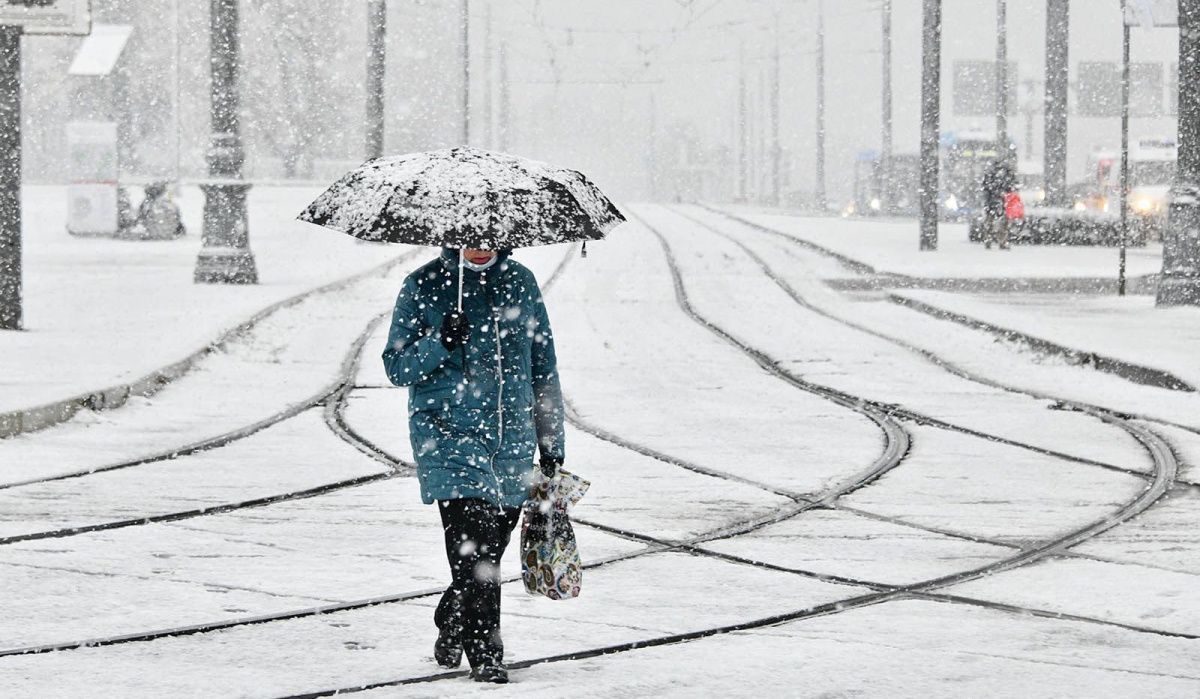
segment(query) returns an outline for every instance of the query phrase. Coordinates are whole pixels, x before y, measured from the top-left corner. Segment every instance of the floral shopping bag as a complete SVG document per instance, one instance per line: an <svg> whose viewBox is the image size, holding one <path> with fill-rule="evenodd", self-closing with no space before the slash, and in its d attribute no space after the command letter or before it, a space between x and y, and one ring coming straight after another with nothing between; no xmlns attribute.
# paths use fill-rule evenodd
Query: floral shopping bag
<svg viewBox="0 0 1200 699"><path fill-rule="evenodd" d="M574 534L567 512L586 492L591 483L563 470L552 478L539 477L531 496L524 506L521 539L523 578L526 590L530 594L541 594L553 599L565 599L577 597L581 590L582 568Z"/></svg>

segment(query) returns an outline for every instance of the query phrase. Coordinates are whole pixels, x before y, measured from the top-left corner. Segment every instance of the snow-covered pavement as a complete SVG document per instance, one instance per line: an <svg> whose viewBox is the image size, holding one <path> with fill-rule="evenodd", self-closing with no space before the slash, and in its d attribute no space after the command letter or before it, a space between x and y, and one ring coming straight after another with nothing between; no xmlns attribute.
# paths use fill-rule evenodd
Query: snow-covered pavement
<svg viewBox="0 0 1200 699"><path fill-rule="evenodd" d="M1044 362L989 335L897 306L878 294L840 293L824 285L830 262L813 252L697 207L632 206L633 220L581 258L567 247L517 251L545 285L570 414L567 467L594 484L574 513L586 570L583 596L563 603L527 596L517 580L503 588L505 644L514 684L482 688L432 663L432 607L446 574L436 513L420 504L409 466L405 391L389 387L378 363L386 329L371 322L390 309L399 280L422 256L270 315L153 396L0 442L0 607L0 686L19 697L292 696L355 688L365 696L455 696L474 692L585 696L1195 696L1200 693L1200 473L1200 398L1061 363ZM510 554L503 573L518 576L520 563Z"/></svg>

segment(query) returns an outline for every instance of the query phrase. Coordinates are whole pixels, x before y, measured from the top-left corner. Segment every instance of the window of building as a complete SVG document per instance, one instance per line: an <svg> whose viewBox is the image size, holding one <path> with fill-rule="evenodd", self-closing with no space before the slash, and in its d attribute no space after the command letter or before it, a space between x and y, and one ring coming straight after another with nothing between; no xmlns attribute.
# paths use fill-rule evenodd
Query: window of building
<svg viewBox="0 0 1200 699"><path fill-rule="evenodd" d="M1130 63L1130 112L1132 116L1155 117L1163 115L1163 64L1155 62Z"/></svg>
<svg viewBox="0 0 1200 699"><path fill-rule="evenodd" d="M987 60L961 60L954 63L953 84L953 111L956 116L994 116L996 108L995 90L996 62ZM1017 63L1009 61L1007 69L1007 110L1010 115L1015 114L1018 108L1016 87L1019 79Z"/></svg>
<svg viewBox="0 0 1200 699"><path fill-rule="evenodd" d="M1076 111L1082 117L1114 117L1121 115L1121 88L1120 71L1118 65L1112 62L1081 62L1078 67L1078 85Z"/></svg>

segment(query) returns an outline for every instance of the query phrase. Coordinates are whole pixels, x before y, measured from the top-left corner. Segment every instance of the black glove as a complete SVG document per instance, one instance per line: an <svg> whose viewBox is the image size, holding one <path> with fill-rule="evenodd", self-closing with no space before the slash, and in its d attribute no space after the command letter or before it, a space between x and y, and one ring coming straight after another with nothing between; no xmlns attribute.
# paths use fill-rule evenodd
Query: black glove
<svg viewBox="0 0 1200 699"><path fill-rule="evenodd" d="M554 477L561 468L565 460L559 458L549 457L544 455L540 457L540 468L543 474L548 478Z"/></svg>
<svg viewBox="0 0 1200 699"><path fill-rule="evenodd" d="M440 332L440 341L447 351L452 351L466 343L469 337L469 328L466 316L453 311L446 314L443 319Z"/></svg>

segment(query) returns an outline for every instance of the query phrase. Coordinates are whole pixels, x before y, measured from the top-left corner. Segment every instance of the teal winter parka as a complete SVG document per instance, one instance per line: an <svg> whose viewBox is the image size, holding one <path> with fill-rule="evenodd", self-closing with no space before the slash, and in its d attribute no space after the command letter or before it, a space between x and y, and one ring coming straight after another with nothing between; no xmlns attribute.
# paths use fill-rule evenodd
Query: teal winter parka
<svg viewBox="0 0 1200 699"><path fill-rule="evenodd" d="M410 435L423 502L427 504L444 499L479 498L508 507L518 507L527 499L534 474L534 451L539 447L544 457L564 459L563 404L552 333L537 281L531 271L501 251L494 265L482 271L464 268L463 311L470 327L467 344L450 352L441 344L440 329L444 316L457 306L458 250L446 248L439 257L407 276L394 309L387 345L382 356L386 374L393 385L409 387Z"/></svg>

